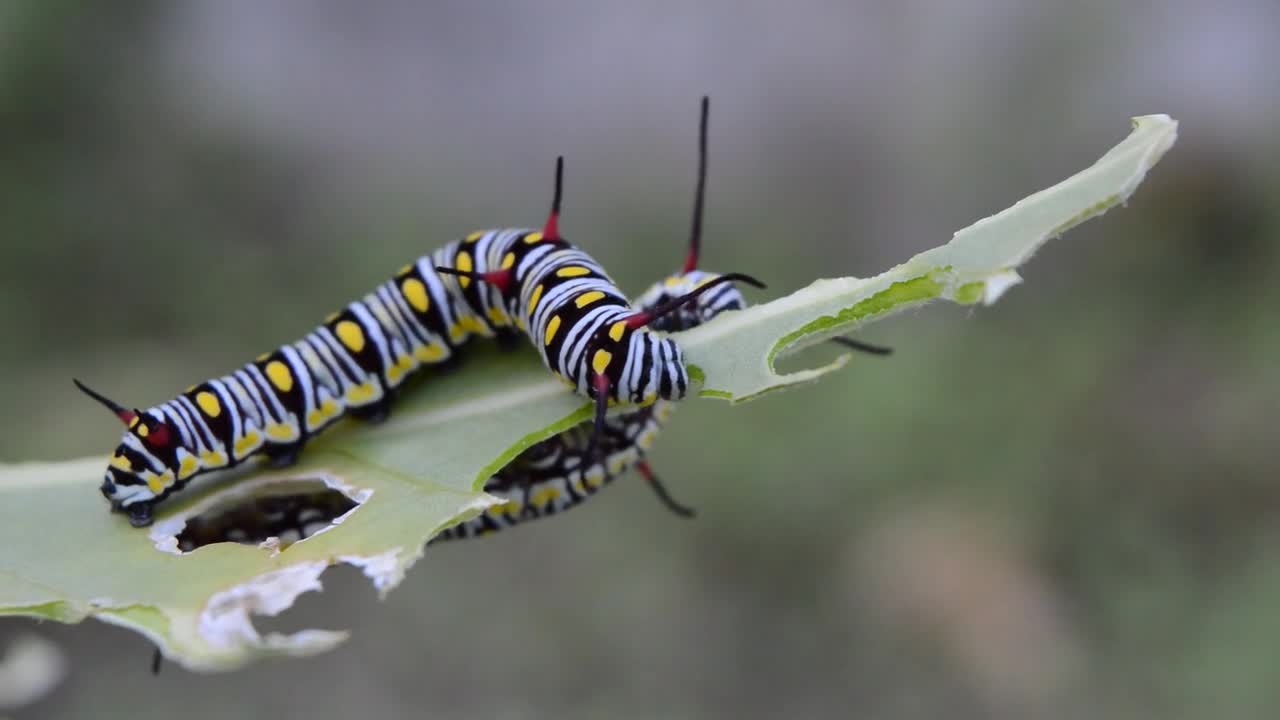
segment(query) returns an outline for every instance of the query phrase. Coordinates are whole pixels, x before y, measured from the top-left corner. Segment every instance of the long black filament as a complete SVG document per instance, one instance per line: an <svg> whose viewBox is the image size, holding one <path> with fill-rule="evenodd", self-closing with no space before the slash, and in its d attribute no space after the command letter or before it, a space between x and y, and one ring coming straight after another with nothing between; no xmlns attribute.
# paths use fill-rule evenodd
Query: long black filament
<svg viewBox="0 0 1280 720"><path fill-rule="evenodd" d="M696 270L699 262L705 199L705 189L707 173L709 97L704 95L702 99L699 132L699 156L694 206L691 224L689 249L684 270L685 274Z"/></svg>
<svg viewBox="0 0 1280 720"><path fill-rule="evenodd" d="M829 341L850 349L871 354L880 355L888 355L894 352L892 348L884 346L875 345L845 337L832 337Z"/></svg>
<svg viewBox="0 0 1280 720"><path fill-rule="evenodd" d="M645 319L645 325L674 311L708 291L722 284L740 281L760 289L766 288L765 284L750 276L740 273L729 273L718 277L705 283L689 293L661 304L651 310L640 313Z"/></svg>

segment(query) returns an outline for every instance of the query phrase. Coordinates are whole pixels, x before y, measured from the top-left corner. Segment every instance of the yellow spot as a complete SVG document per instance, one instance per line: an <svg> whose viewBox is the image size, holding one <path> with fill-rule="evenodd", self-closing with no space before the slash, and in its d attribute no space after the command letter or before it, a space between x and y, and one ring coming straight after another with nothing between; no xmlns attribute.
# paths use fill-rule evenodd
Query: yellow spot
<svg viewBox="0 0 1280 720"><path fill-rule="evenodd" d="M329 419L338 415L340 411L338 405L334 399L327 397L321 403L319 407L311 411L307 417L308 423L312 428L322 426Z"/></svg>
<svg viewBox="0 0 1280 720"><path fill-rule="evenodd" d="M493 506L488 509L489 514L496 516L507 514L516 514L520 508L520 501L513 498Z"/></svg>
<svg viewBox="0 0 1280 720"><path fill-rule="evenodd" d="M501 269L509 269L514 266L516 260L516 256L514 252L508 252L504 257L501 265Z"/></svg>
<svg viewBox="0 0 1280 720"><path fill-rule="evenodd" d="M532 316L542 296L544 289L543 285L539 284L532 293L528 308L528 315Z"/></svg>
<svg viewBox="0 0 1280 720"><path fill-rule="evenodd" d="M397 275L401 276L409 273L412 269L412 264L406 264L397 271Z"/></svg>
<svg viewBox="0 0 1280 720"><path fill-rule="evenodd" d="M196 403L205 414L211 418L215 418L219 416L221 412L221 407L217 397L212 393L208 391L202 391L196 394Z"/></svg>
<svg viewBox="0 0 1280 720"><path fill-rule="evenodd" d="M506 312L499 306L491 306L488 310L488 316L492 324L496 326L504 326L510 324L510 319Z"/></svg>
<svg viewBox="0 0 1280 720"><path fill-rule="evenodd" d="M139 437L146 438L149 434L149 428L145 425L138 426L136 431Z"/></svg>
<svg viewBox="0 0 1280 720"><path fill-rule="evenodd" d="M629 460L626 453L621 453L608 459L610 473L616 475L622 472Z"/></svg>
<svg viewBox="0 0 1280 720"><path fill-rule="evenodd" d="M584 485L591 490L595 490L599 488L603 481L604 477L604 470L598 466L594 466L585 474L584 481Z"/></svg>
<svg viewBox="0 0 1280 720"><path fill-rule="evenodd" d="M637 440L637 444L643 449L649 449L657 439L657 430L653 428L648 428L640 434Z"/></svg>
<svg viewBox="0 0 1280 720"><path fill-rule="evenodd" d="M237 440L234 445L234 451L237 457L244 457L262 444L262 436L254 431L250 431Z"/></svg>
<svg viewBox="0 0 1280 720"><path fill-rule="evenodd" d="M540 231L534 231L525 236L524 243L529 244L535 244L543 240L543 233Z"/></svg>
<svg viewBox="0 0 1280 720"><path fill-rule="evenodd" d="M594 371L598 374L603 374L607 369L612 358L612 354L608 351L600 348L596 352L592 360L592 366Z"/></svg>
<svg viewBox="0 0 1280 720"><path fill-rule="evenodd" d="M455 262L456 269L469 272L473 270L473 262L470 254L464 251L458 253ZM463 288L468 288L471 282L471 278L459 275L458 279L459 285Z"/></svg>
<svg viewBox="0 0 1280 720"><path fill-rule="evenodd" d="M667 287L673 287L681 284L682 280L681 276L671 276L665 279L664 284Z"/></svg>
<svg viewBox="0 0 1280 720"><path fill-rule="evenodd" d="M419 313L426 313L430 306L429 297L426 288L423 282L416 278L411 277L404 280L401 285L401 289L404 296L413 309Z"/></svg>
<svg viewBox="0 0 1280 720"><path fill-rule="evenodd" d="M159 494L166 488L173 483L174 480L172 471L167 471L162 474L157 476L153 476L147 479L147 484L152 493Z"/></svg>
<svg viewBox="0 0 1280 720"><path fill-rule="evenodd" d="M544 338L544 345L548 346L552 343L561 323L560 317L557 315L551 318L547 326Z"/></svg>
<svg viewBox="0 0 1280 720"><path fill-rule="evenodd" d="M214 468L221 467L227 464L227 459L220 451L212 451L201 454L201 463L207 468Z"/></svg>
<svg viewBox="0 0 1280 720"><path fill-rule="evenodd" d="M140 420L139 416L136 413L131 419L128 425L128 429L133 429L139 424Z"/></svg>
<svg viewBox="0 0 1280 720"><path fill-rule="evenodd" d="M111 457L109 463L112 466L125 471L132 472L131 462L124 455L116 454Z"/></svg>
<svg viewBox="0 0 1280 720"><path fill-rule="evenodd" d="M656 392L650 392L642 398L642 399L637 405L640 407L645 407L650 405L654 403L657 399Z"/></svg>
<svg viewBox="0 0 1280 720"><path fill-rule="evenodd" d="M472 333L483 334L487 331L484 322L478 316L472 315L466 315L461 318L460 322L465 329Z"/></svg>
<svg viewBox="0 0 1280 720"><path fill-rule="evenodd" d="M465 241L469 243L473 243L478 241L482 237L483 237L486 231L482 230L478 230L471 233L466 236Z"/></svg>
<svg viewBox="0 0 1280 720"><path fill-rule="evenodd" d="M616 342L620 341L626 329L627 325L627 321L618 321L612 325L608 333L611 339Z"/></svg>
<svg viewBox="0 0 1280 720"><path fill-rule="evenodd" d="M289 441L297 438L297 434L296 430L292 425L280 423L274 423L266 426L265 431L268 437L274 440L281 441Z"/></svg>
<svg viewBox="0 0 1280 720"><path fill-rule="evenodd" d="M262 362L269 358L271 354L270 352L260 354L260 355L255 358L255 362Z"/></svg>
<svg viewBox="0 0 1280 720"><path fill-rule="evenodd" d="M415 357L420 361L426 363L434 363L439 361L446 356L446 351L444 346L437 344L432 345L417 347L414 352Z"/></svg>
<svg viewBox="0 0 1280 720"><path fill-rule="evenodd" d="M530 500L532 505L537 506L542 506L554 501L562 495L559 489L553 486L550 486L534 492L531 496Z"/></svg>
<svg viewBox="0 0 1280 720"><path fill-rule="evenodd" d="M366 382L348 389L345 396L348 403L358 405L374 398L376 391L376 386L370 382Z"/></svg>
<svg viewBox="0 0 1280 720"><path fill-rule="evenodd" d="M581 295L576 298L575 303L578 308L584 308L591 304L604 298L605 294L600 291L591 291Z"/></svg>
<svg viewBox="0 0 1280 720"><path fill-rule="evenodd" d="M336 325L335 329L335 333L339 339L347 348L353 352L358 353L362 351L365 345L365 339L363 330L359 324L350 320L343 320Z"/></svg>
<svg viewBox="0 0 1280 720"><path fill-rule="evenodd" d="M449 329L450 339L456 344L460 343L465 337L463 326L456 324L451 325Z"/></svg>
<svg viewBox="0 0 1280 720"><path fill-rule="evenodd" d="M398 384L401 378L408 374L414 367L414 359L408 355L401 355L391 367L389 367L387 372L389 380L394 384Z"/></svg>
<svg viewBox="0 0 1280 720"><path fill-rule="evenodd" d="M666 422L670 419L673 408L672 403L665 402L655 407L655 414L659 422Z"/></svg>
<svg viewBox="0 0 1280 720"><path fill-rule="evenodd" d="M334 312L329 314L324 318L323 322L326 324L331 324L339 317L340 313Z"/></svg>
<svg viewBox="0 0 1280 720"><path fill-rule="evenodd" d="M265 372L272 383L280 392L287 393L293 388L293 380L291 372L285 363L279 360L273 360L265 367Z"/></svg>
<svg viewBox="0 0 1280 720"><path fill-rule="evenodd" d="M199 464L196 458L190 455L184 455L180 463L178 474L179 479L186 479L196 472L199 468Z"/></svg>
<svg viewBox="0 0 1280 720"><path fill-rule="evenodd" d="M574 265L576 266L569 266L559 269L556 273L557 276L563 278L568 278L577 277L590 274L591 271L586 267Z"/></svg>

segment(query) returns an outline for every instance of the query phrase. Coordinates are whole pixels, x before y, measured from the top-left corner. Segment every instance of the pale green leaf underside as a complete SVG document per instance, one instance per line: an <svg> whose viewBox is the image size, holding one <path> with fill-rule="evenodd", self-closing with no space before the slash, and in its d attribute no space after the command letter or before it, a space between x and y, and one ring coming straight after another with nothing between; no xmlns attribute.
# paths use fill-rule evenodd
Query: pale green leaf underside
<svg viewBox="0 0 1280 720"><path fill-rule="evenodd" d="M1135 118L1133 132L1092 166L1063 181L956 233L948 244L926 251L869 280L850 277L820 280L784 298L741 313L726 314L681 336L686 359L704 378L701 394L742 402L769 391L812 380L843 365L843 359L825 367L780 376L772 367L777 357L849 331L869 322L941 297L961 304L992 303L1020 279L1015 270L1048 240L1126 200L1176 138L1176 123L1163 114Z"/></svg>
<svg viewBox="0 0 1280 720"><path fill-rule="evenodd" d="M421 379L395 407L393 419L378 427L347 423L314 441L297 467L281 472L243 471L195 482L190 489L162 505L154 528L137 531L109 512L95 489L105 463L103 457L48 464L23 464L0 468L0 614L25 615L75 623L89 616L138 630L158 644L168 656L195 670L229 669L266 654L310 654L330 648L346 636L340 632L314 630L262 637L252 627L248 614L275 614L289 607L299 593L319 588L318 577L327 566L348 561L362 568L384 593L396 585L433 533L487 506L488 496L478 491L487 477L525 448L588 417L586 405L545 373L531 353L500 354L482 349L460 373ZM1159 114L1136 119L1133 133L1088 169L956 234L950 243L921 254L875 278L821 280L785 298L722 317L679 338L704 394L739 401L820 376L844 363L780 376L771 369L775 357L937 297L963 303L992 302L1019 278L1014 271L1045 241L1125 200L1174 141L1177 123ZM220 543L183 555L159 550L186 515L289 479L318 479L368 499L339 525L277 553L268 548Z"/></svg>

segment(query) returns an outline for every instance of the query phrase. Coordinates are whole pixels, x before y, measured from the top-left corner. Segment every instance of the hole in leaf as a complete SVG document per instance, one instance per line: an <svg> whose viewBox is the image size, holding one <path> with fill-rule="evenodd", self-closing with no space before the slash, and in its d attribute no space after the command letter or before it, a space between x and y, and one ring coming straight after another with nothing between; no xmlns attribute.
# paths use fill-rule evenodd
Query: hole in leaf
<svg viewBox="0 0 1280 720"><path fill-rule="evenodd" d="M291 545L332 527L340 518L359 506L359 502L320 481L307 480L270 484L249 497L242 496L217 504L202 512L185 520L185 525L176 537L178 551L186 553L212 543L231 542L253 545L271 544L276 551L282 551Z"/></svg>

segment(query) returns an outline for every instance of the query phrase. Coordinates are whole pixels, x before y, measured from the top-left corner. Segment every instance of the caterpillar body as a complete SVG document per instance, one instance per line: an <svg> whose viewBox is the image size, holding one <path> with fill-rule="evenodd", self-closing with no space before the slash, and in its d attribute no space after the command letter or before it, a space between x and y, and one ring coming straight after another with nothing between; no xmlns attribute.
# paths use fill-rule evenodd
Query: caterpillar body
<svg viewBox="0 0 1280 720"><path fill-rule="evenodd" d="M441 531L430 543L483 536L538 518L557 514L578 506L630 468L635 468L666 507L682 517L693 517L695 511L673 499L645 456L675 409L675 403L660 399L651 405L607 418L598 439L585 423L530 447L486 482L484 491L504 499L475 517ZM746 308L747 301L738 289L728 284L652 324L655 329L674 333L695 327L724 312ZM641 295L634 304L641 309L657 307L714 280L717 276L697 269L670 276ZM891 349L838 336L832 340L845 348L877 355L889 354ZM592 442L598 443L599 454L593 453Z"/></svg>
<svg viewBox="0 0 1280 720"><path fill-rule="evenodd" d="M669 509L681 516L693 516L693 511L673 499L644 457L676 406L672 401L660 399L648 406L606 418L598 435L587 425L581 425L530 447L486 482L484 490L505 500L474 517L440 532L431 543L486 535L526 521L563 512L577 506L631 467L635 467ZM748 304L738 288L725 285L653 323L653 329L669 332L691 329L725 311L743 309ZM671 276L642 293L635 305L642 310L650 310L693 291L719 276L694 269Z"/></svg>
<svg viewBox="0 0 1280 720"><path fill-rule="evenodd" d="M673 499L645 457L676 406L672 401L660 400L651 405L608 417L597 445L598 456L589 452L592 432L586 423L531 446L486 481L483 490L504 500L474 517L439 532L429 544L483 536L539 518L559 514L581 504L629 469L634 467L668 508L680 516L691 517L695 512ZM308 537L357 505L341 494L318 492L309 494L267 499L248 507L239 507L210 519L191 520L178 538L184 552L205 544L227 541L256 544L276 537L282 546ZM747 300L731 285L699 298L696 302L654 323L654 329L673 332L695 327L725 311L745 308ZM633 303L642 310L656 307L716 277L710 273L696 271L674 275L651 287ZM888 354L889 349L839 337L836 341L851 349L877 354Z"/></svg>
<svg viewBox="0 0 1280 720"><path fill-rule="evenodd" d="M665 504L680 515L693 515L692 511L674 501L643 458L675 407L672 401L658 400L653 404L608 417L592 454L591 424L583 424L529 447L485 482L484 490L505 500L472 519L441 531L431 542L480 536L536 518L553 515L576 506L631 467L641 470ZM208 517L191 518L179 536L179 547L185 552L213 542L227 541L257 544L275 536L283 545L305 539L357 505L339 492L315 492L263 498ZM689 329L725 311L747 306L739 289L726 284L714 292L699 296L698 301L654 323L655 330L674 331ZM635 305L642 310L650 309L717 277L697 270L669 277L642 295Z"/></svg>
<svg viewBox="0 0 1280 720"><path fill-rule="evenodd" d="M378 421L388 416L392 393L421 367L446 362L467 339L523 332L539 351L545 365L579 393L596 401L595 440L604 432L608 404L647 406L659 400L680 400L688 390L689 377L678 343L648 328L712 290L737 280L762 287L761 283L741 273L717 276L685 295L646 310L635 310L598 262L560 237L558 226L564 162L558 158L553 208L542 230L510 229L475 232L407 265L376 290L326 318L323 324L301 339L264 354L230 374L194 385L173 399L143 410L128 409L75 380L76 386L115 413L127 428L104 473L101 494L137 528L151 524L156 504L202 473L233 466L260 454L282 467L295 461L308 439L348 413ZM688 269L696 265L703 181L701 176ZM702 152L704 168L707 100L703 98Z"/></svg>

